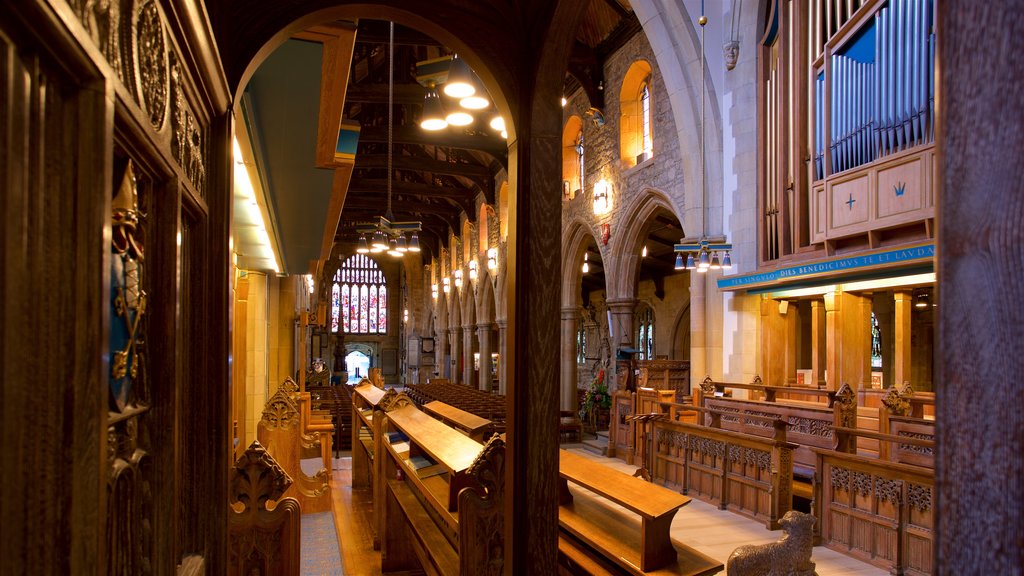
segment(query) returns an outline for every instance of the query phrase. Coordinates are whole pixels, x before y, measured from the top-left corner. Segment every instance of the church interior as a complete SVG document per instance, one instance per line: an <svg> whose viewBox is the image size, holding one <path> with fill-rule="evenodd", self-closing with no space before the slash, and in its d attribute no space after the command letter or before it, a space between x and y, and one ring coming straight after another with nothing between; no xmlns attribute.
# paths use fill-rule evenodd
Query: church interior
<svg viewBox="0 0 1024 576"><path fill-rule="evenodd" d="M4 574L366 574L495 575L1024 574L1024 415L1016 406L1024 363L1024 192L1024 76L1011 71L1024 46L1024 2L951 0L367 0L21 0L0 4L0 186L5 226L0 234L3 445L0 549Z"/></svg>

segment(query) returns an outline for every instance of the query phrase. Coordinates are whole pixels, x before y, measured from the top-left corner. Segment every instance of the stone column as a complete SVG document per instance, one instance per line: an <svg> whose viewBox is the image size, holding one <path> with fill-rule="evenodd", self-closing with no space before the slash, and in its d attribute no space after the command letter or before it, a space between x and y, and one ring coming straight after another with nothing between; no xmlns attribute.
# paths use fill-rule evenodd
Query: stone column
<svg viewBox="0 0 1024 576"><path fill-rule="evenodd" d="M911 291L897 291L894 295L894 333L893 378L892 383L898 386L911 381L912 352L911 343L913 300Z"/></svg>
<svg viewBox="0 0 1024 576"><path fill-rule="evenodd" d="M474 365L475 338L476 325L470 324L463 327L463 340L464 344L463 353L463 362L462 377L463 383L470 387L474 388L478 387Z"/></svg>
<svg viewBox="0 0 1024 576"><path fill-rule="evenodd" d="M461 382L462 376L460 369L460 362L462 355L461 327L451 327L448 332L448 336L450 345L450 351L448 363L446 370L446 376L451 382L456 383Z"/></svg>
<svg viewBox="0 0 1024 576"><path fill-rule="evenodd" d="M561 410L570 410L574 408L577 383L577 348L576 344L577 324L579 313L576 307L561 308L561 339L560 368Z"/></svg>
<svg viewBox="0 0 1024 576"><path fill-rule="evenodd" d="M478 374L478 388L482 390L490 392L493 386L491 371L491 335L492 327L490 322L485 322L477 325L477 334L479 347L480 361L480 368Z"/></svg>
<svg viewBox="0 0 1024 576"><path fill-rule="evenodd" d="M500 319L495 322L498 326L498 332L499 336L498 341L498 391L500 395L505 395L507 388L507 377L508 373L506 368L508 356L507 353L507 320Z"/></svg>
<svg viewBox="0 0 1024 576"><path fill-rule="evenodd" d="M618 389L620 381L626 380L618 374L618 369L615 364L615 359L620 348L632 348L634 344L632 339L634 312L637 303L636 299L617 299L606 301L612 316L612 328L613 332L610 336L611 342L612 368L613 373L608 382L610 391Z"/></svg>
<svg viewBox="0 0 1024 576"><path fill-rule="evenodd" d="M811 382L819 388L826 388L825 376L827 352L826 335L826 316L825 301L821 299L811 301L811 345L812 353L811 368L812 372Z"/></svg>
<svg viewBox="0 0 1024 576"><path fill-rule="evenodd" d="M434 335L435 363L432 372L436 372L438 377L444 378L449 348L448 341L447 330L445 324L440 323L435 326Z"/></svg>

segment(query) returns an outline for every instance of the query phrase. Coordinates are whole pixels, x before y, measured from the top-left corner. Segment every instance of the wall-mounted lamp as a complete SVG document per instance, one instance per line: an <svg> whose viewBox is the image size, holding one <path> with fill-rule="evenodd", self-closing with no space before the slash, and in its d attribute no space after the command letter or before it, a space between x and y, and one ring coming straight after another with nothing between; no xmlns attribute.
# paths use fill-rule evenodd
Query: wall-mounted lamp
<svg viewBox="0 0 1024 576"><path fill-rule="evenodd" d="M442 287L443 291L446 295L450 293L450 280L447 276L442 279Z"/></svg>
<svg viewBox="0 0 1024 576"><path fill-rule="evenodd" d="M470 261L468 265L469 269L469 279L474 282L477 280L478 276L477 264L477 260L475 258Z"/></svg>
<svg viewBox="0 0 1024 576"><path fill-rule="evenodd" d="M315 285L314 280L312 274L306 274L305 277L309 294L313 294L315 289Z"/></svg>
<svg viewBox="0 0 1024 576"><path fill-rule="evenodd" d="M461 269L456 269L454 272L454 284L456 288L461 288L463 284L462 278L463 274Z"/></svg>
<svg viewBox="0 0 1024 576"><path fill-rule="evenodd" d="M646 258L648 254L648 250L647 245L644 245L641 252L641 256L642 258Z"/></svg>
<svg viewBox="0 0 1024 576"><path fill-rule="evenodd" d="M915 291L914 298L914 307L916 308L923 309L927 308L929 304L928 297L928 293L923 290Z"/></svg>
<svg viewBox="0 0 1024 576"><path fill-rule="evenodd" d="M588 252L585 252L584 256L584 260L581 268L582 272L582 273L587 274L589 271L589 264L588 260L589 254Z"/></svg>
<svg viewBox="0 0 1024 576"><path fill-rule="evenodd" d="M435 301L438 297L438 285L435 283L431 285L431 296Z"/></svg>
<svg viewBox="0 0 1024 576"><path fill-rule="evenodd" d="M594 184L593 201L593 208L596 215L605 214L608 210L609 206L610 186L606 180L603 179Z"/></svg>
<svg viewBox="0 0 1024 576"><path fill-rule="evenodd" d="M409 317L409 313L408 309L404 309L403 312L403 321L406 323L408 323Z"/></svg>
<svg viewBox="0 0 1024 576"><path fill-rule="evenodd" d="M493 270L497 269L498 265L497 260L497 248L489 248L487 251L487 261L486 265L489 270Z"/></svg>

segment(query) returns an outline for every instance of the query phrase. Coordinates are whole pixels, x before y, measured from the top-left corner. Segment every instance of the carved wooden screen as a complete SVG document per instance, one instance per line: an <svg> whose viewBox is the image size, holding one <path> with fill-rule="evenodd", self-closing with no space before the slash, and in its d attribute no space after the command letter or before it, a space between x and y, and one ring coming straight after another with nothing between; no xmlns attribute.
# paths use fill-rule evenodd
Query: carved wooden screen
<svg viewBox="0 0 1024 576"><path fill-rule="evenodd" d="M117 0L108 2L27 0L0 3L0 156L0 205L7 216L0 242L0 299L3 303L2 349L4 448L0 475L10 497L0 514L19 528L4 532L2 555L11 574L116 574L225 573L226 523L223 494L228 450L227 399L229 171L221 170L213 180L207 166L228 166L230 124L226 86L215 64L202 5L193 1Z"/></svg>

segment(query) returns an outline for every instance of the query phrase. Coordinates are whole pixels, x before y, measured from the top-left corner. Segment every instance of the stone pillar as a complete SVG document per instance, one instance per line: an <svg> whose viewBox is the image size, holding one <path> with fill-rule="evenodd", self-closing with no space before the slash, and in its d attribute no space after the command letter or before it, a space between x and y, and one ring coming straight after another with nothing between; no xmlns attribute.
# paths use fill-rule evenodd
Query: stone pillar
<svg viewBox="0 0 1024 576"><path fill-rule="evenodd" d="M462 356L461 327L450 327L448 333L448 337L450 345L450 351L448 363L446 370L446 376L451 382L456 383L461 382L462 378L460 363Z"/></svg>
<svg viewBox="0 0 1024 576"><path fill-rule="evenodd" d="M812 353L811 368L812 372L811 382L819 388L826 388L825 375L827 354L826 331L826 313L825 300L811 300L811 345Z"/></svg>
<svg viewBox="0 0 1024 576"><path fill-rule="evenodd" d="M632 339L634 312L637 303L636 299L616 299L607 301L608 308L611 312L613 332L610 336L611 343L612 367L613 373L608 381L610 392L619 388L619 382L625 382L625 376L618 374L619 370L614 361L620 348L631 348L635 345Z"/></svg>
<svg viewBox="0 0 1024 576"><path fill-rule="evenodd" d="M463 383L470 387L476 388L478 385L476 378L476 372L474 367L475 337L476 325L469 324L463 327L463 360L462 379Z"/></svg>
<svg viewBox="0 0 1024 576"><path fill-rule="evenodd" d="M498 332L499 336L498 341L498 392L502 395L506 395L507 385L507 377L508 373L506 368L508 355L507 354L507 320L500 319L495 322L498 326Z"/></svg>
<svg viewBox="0 0 1024 576"><path fill-rule="evenodd" d="M561 390L560 401L561 410L572 410L575 403L577 383L577 364L576 360L577 352L576 338L579 313L576 307L561 308L561 343L560 366L561 370L560 385Z"/></svg>
<svg viewBox="0 0 1024 576"><path fill-rule="evenodd" d="M445 377L446 366L449 348L447 330L443 324L435 327L434 335L435 359L434 372L436 372L438 377Z"/></svg>
<svg viewBox="0 0 1024 576"><path fill-rule="evenodd" d="M490 392L493 387L493 381L491 373L491 334L492 328L490 322L485 322L477 325L477 335L479 344L480 364L480 368L478 374L478 388L482 390Z"/></svg>
<svg viewBox="0 0 1024 576"><path fill-rule="evenodd" d="M911 291L897 291L894 295L894 349L892 366L893 372L893 378L892 383L898 386L911 381L912 352L911 343L913 300Z"/></svg>
<svg viewBox="0 0 1024 576"><path fill-rule="evenodd" d="M773 299L761 297L762 351L762 365L760 369L760 375L766 385L781 386L785 384L785 360L788 350L785 329L784 318L780 313L780 307L789 305Z"/></svg>

